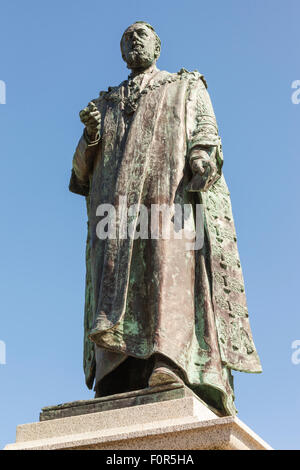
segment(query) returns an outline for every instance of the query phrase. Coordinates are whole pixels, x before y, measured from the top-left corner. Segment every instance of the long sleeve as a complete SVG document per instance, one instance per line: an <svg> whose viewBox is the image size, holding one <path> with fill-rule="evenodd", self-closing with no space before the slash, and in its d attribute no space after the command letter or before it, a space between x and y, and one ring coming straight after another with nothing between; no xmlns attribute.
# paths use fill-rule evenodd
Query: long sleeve
<svg viewBox="0 0 300 470"><path fill-rule="evenodd" d="M96 155L99 149L99 145L101 138L101 132L102 120L101 118L100 128L98 133L93 141L90 140L85 131L79 141L73 159L72 172L68 190L80 195L87 196L89 192L89 181ZM96 105L102 117L102 106L103 104L101 98L92 100Z"/></svg>
<svg viewBox="0 0 300 470"><path fill-rule="evenodd" d="M73 165L71 177L69 187L70 191L87 197L89 190L89 177L91 173L95 156L97 151L100 140L100 138L93 142L89 142L87 138L84 133L79 142L75 151L73 159Z"/></svg>
<svg viewBox="0 0 300 470"><path fill-rule="evenodd" d="M199 148L206 149L212 158L214 158L220 175L223 161L221 146L221 140L218 133L218 128L212 104L206 88L206 84L202 76L197 72L192 72L192 79L190 83L189 91L187 99L186 112L186 128L188 152L188 157L193 159L193 154L195 154L195 150Z"/></svg>

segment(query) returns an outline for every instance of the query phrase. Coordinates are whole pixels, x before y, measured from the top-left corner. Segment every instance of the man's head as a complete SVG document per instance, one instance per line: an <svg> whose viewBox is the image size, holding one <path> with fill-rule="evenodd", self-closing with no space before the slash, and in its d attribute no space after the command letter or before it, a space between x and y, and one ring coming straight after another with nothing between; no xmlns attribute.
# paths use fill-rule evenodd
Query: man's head
<svg viewBox="0 0 300 470"><path fill-rule="evenodd" d="M146 22L138 21L127 28L123 34L120 45L121 45L122 58L127 64L128 68L133 70L140 69L145 69L147 68L156 61L160 54L161 42L153 27Z"/></svg>

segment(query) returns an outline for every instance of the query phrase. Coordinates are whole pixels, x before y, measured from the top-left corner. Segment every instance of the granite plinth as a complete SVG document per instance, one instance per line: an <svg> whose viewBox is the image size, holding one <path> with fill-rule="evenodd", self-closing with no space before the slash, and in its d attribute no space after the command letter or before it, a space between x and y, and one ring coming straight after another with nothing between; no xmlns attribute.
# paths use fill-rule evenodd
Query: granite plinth
<svg viewBox="0 0 300 470"><path fill-rule="evenodd" d="M41 416L42 421L18 426L17 430L16 443L7 445L5 450L57 450L61 449L96 450L166 450L219 449L262 450L272 449L265 442L236 417L219 417L200 400L186 387L180 386L161 390L155 390L151 401L151 393L142 391L113 396L112 400L106 399L95 402L95 407L106 402L114 402L115 409L91 411L90 400L65 404L43 409ZM53 418L57 412L74 413L73 415ZM133 405L123 407L125 399L130 399ZM141 397L147 397L148 403L140 403ZM162 393L159 401L156 395ZM177 397L169 398L175 393Z"/></svg>

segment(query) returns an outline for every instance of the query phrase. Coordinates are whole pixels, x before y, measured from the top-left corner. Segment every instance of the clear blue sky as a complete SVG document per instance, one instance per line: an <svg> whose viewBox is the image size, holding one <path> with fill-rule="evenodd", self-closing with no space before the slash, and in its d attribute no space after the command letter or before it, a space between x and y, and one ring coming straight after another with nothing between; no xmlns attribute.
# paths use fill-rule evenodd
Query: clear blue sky
<svg viewBox="0 0 300 470"><path fill-rule="evenodd" d="M7 346L7 365L0 365L0 448L14 440L17 424L36 421L42 406L92 397L93 393L85 388L82 367L82 353L86 220L84 199L67 191L73 153L82 129L77 112L101 91L121 82L129 74L120 56L119 41L123 30L135 20L145 20L153 24L162 40L162 51L158 66L174 73L182 67L192 70L197 69L206 77L222 136L225 160L224 171L230 188L253 333L264 371L261 375L235 373L236 401L240 418L275 448L300 448L300 366L291 362L291 343L300 337L299 280L299 174L300 170L299 149L300 105L293 105L291 83L300 78L299 59L299 0L217 0L209 2L201 0L133 0L108 2L91 0L11 1L1 1L0 56L0 79L7 84L7 105L0 105L1 163L0 301L1 307L0 338Z"/></svg>

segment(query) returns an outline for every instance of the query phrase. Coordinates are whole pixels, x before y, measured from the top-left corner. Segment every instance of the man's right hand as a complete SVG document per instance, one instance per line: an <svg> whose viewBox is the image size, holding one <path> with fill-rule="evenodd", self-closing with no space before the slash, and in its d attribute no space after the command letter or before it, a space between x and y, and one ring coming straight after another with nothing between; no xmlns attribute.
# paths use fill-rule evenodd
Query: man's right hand
<svg viewBox="0 0 300 470"><path fill-rule="evenodd" d="M101 116L99 111L97 107L93 101L91 101L88 105L87 107L80 111L79 115L80 117L81 122L85 125L86 129L87 137L92 141L96 141L99 136L100 124Z"/></svg>

